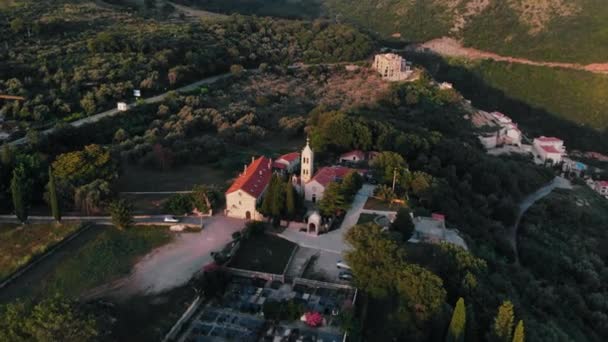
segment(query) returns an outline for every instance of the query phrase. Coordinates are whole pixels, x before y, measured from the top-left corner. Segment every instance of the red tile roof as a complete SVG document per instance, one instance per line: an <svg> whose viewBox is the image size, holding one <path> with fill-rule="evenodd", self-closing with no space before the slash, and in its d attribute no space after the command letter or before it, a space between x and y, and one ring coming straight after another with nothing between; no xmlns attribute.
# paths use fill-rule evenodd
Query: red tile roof
<svg viewBox="0 0 608 342"><path fill-rule="evenodd" d="M341 159L350 159L350 157L355 156L362 160L365 159L365 152L364 152L360 150L354 150L349 152L348 152L341 155L340 158Z"/></svg>
<svg viewBox="0 0 608 342"><path fill-rule="evenodd" d="M542 136L536 139L539 141L542 142L564 142L560 139L555 137L548 137Z"/></svg>
<svg viewBox="0 0 608 342"><path fill-rule="evenodd" d="M432 219L438 221L445 221L445 215L438 213L433 213L432 215Z"/></svg>
<svg viewBox="0 0 608 342"><path fill-rule="evenodd" d="M236 191L241 190L257 198L263 193L271 178L272 174L271 165L272 161L268 158L264 157L260 157L252 162L247 168L247 170L237 178L231 186L226 192L226 195Z"/></svg>
<svg viewBox="0 0 608 342"><path fill-rule="evenodd" d="M555 146L547 145L542 145L540 146L545 152L550 153L552 153L561 154L562 152L554 147Z"/></svg>
<svg viewBox="0 0 608 342"><path fill-rule="evenodd" d="M317 171L317 172L312 179L316 181L320 184L325 187L331 182L339 178L342 178L351 171L355 171L353 169L345 167L337 166L330 167L324 167Z"/></svg>
<svg viewBox="0 0 608 342"><path fill-rule="evenodd" d="M608 181L598 181L597 184L598 186L603 188L604 187L608 187Z"/></svg>
<svg viewBox="0 0 608 342"><path fill-rule="evenodd" d="M300 158L300 153L298 152L294 152L290 153L283 155L276 160L284 160L290 163Z"/></svg>

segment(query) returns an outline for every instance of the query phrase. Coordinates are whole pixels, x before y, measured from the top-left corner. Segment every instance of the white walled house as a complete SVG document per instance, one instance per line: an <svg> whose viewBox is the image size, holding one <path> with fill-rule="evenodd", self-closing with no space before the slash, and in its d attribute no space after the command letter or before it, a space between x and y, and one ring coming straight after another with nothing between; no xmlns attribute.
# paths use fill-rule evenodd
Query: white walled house
<svg viewBox="0 0 608 342"><path fill-rule="evenodd" d="M272 163L271 159L265 157L261 157L252 161L239 176L225 193L226 197L226 216L236 218L250 220L263 220L264 216L257 211L257 206L261 201L270 181L272 174Z"/></svg>
<svg viewBox="0 0 608 342"><path fill-rule="evenodd" d="M410 77L413 73L410 66L407 62L403 57L393 53L389 53L385 54L379 54L375 56L373 64L373 68L380 73L383 79L390 81L400 81L405 80Z"/></svg>
<svg viewBox="0 0 608 342"><path fill-rule="evenodd" d="M366 153L360 150L355 150L344 153L340 156L339 161L342 162L349 162L354 163L361 162L366 160Z"/></svg>
<svg viewBox="0 0 608 342"><path fill-rule="evenodd" d="M546 163L557 164L561 162L566 152L566 149L562 140L554 137L549 137L541 136L541 137L534 139L533 146L534 154L537 159L542 163Z"/></svg>

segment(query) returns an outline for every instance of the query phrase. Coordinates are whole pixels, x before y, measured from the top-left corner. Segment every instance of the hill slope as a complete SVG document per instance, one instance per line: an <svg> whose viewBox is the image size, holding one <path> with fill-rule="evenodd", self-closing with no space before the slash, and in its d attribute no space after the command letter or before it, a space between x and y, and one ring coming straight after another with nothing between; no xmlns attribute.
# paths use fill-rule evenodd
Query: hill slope
<svg viewBox="0 0 608 342"><path fill-rule="evenodd" d="M536 59L590 63L608 60L608 10L603 0L360 0L356 1L344 0L325 0L325 5L330 14L358 24L387 37L397 33L405 40L421 41L444 36L462 38L467 45L503 54Z"/></svg>

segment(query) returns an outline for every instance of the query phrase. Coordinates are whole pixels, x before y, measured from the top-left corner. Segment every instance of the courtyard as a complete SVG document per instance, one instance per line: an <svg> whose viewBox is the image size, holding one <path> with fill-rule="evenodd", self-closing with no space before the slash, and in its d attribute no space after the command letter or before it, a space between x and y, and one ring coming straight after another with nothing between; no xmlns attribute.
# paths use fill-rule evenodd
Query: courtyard
<svg viewBox="0 0 608 342"><path fill-rule="evenodd" d="M242 269L250 271L262 272L274 274L282 274L286 268L290 258L297 245L284 239L272 235L264 234L254 235L241 241L241 245L227 266L234 268Z"/></svg>

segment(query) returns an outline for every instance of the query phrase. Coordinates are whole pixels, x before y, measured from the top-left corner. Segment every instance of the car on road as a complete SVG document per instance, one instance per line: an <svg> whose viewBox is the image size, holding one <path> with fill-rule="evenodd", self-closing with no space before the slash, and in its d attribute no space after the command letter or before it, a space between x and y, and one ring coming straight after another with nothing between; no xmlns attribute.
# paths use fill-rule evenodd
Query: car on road
<svg viewBox="0 0 608 342"><path fill-rule="evenodd" d="M176 223L180 222L179 219L174 216L165 216L164 218L164 222L167 223Z"/></svg>
<svg viewBox="0 0 608 342"><path fill-rule="evenodd" d="M340 260L336 263L336 267L339 269L344 269L351 270L351 267L345 262L341 260Z"/></svg>
<svg viewBox="0 0 608 342"><path fill-rule="evenodd" d="M340 280L351 281L353 278L353 274L349 272L345 271L339 273L339 278Z"/></svg>

